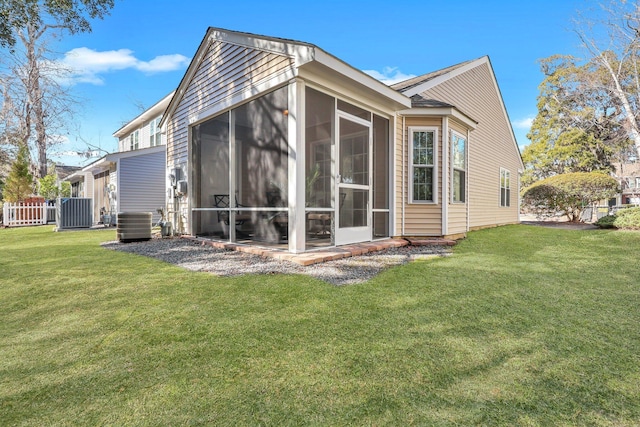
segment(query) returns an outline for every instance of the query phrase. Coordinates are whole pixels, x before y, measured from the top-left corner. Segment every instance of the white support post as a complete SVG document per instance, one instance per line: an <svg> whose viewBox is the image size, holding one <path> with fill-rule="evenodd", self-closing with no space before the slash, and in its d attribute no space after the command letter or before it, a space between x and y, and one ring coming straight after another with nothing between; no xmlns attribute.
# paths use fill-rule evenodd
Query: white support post
<svg viewBox="0 0 640 427"><path fill-rule="evenodd" d="M293 253L300 253L305 251L305 242L306 226L305 221L306 215L305 208L306 204L305 167L305 144L304 133L305 127L304 94L305 84L303 80L294 79L289 82L288 105L288 145L289 149L288 168L288 198L289 220L288 225L289 251Z"/></svg>
<svg viewBox="0 0 640 427"><path fill-rule="evenodd" d="M450 135L448 121L448 117L443 117L442 146L442 201L441 199L442 207L442 235L444 236L448 235L448 209L450 200L449 185L449 149L450 145L449 143Z"/></svg>

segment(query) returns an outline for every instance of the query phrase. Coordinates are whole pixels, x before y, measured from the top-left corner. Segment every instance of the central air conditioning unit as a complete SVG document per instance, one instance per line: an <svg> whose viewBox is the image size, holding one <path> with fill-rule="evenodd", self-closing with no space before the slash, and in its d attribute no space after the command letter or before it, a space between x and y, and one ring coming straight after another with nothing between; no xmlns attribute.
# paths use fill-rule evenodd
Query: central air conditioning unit
<svg viewBox="0 0 640 427"><path fill-rule="evenodd" d="M150 240L151 238L152 220L152 212L122 212L117 215L117 240L124 243L135 241Z"/></svg>

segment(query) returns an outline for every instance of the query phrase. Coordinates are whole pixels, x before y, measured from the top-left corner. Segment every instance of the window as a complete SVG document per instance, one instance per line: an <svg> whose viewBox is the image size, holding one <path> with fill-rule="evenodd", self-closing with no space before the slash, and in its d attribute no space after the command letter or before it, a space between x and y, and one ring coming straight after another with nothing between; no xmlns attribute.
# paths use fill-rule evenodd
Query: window
<svg viewBox="0 0 640 427"><path fill-rule="evenodd" d="M411 175L410 188L410 200L415 203L426 202L436 202L435 180L436 174L436 156L437 130L432 128L410 128L411 145L410 150L411 165L410 170Z"/></svg>
<svg viewBox="0 0 640 427"><path fill-rule="evenodd" d="M502 168L500 170L500 207L510 207L510 171Z"/></svg>
<svg viewBox="0 0 640 427"><path fill-rule="evenodd" d="M162 117L158 117L150 122L149 128L150 138L150 146L152 147L157 145L161 145L161 130L159 125Z"/></svg>
<svg viewBox="0 0 640 427"><path fill-rule="evenodd" d="M451 135L452 157L452 202L466 202L466 197L465 191L466 185L466 138L459 134L452 132Z"/></svg>
<svg viewBox="0 0 640 427"><path fill-rule="evenodd" d="M137 130L130 135L130 150L137 150L139 147L139 131Z"/></svg>

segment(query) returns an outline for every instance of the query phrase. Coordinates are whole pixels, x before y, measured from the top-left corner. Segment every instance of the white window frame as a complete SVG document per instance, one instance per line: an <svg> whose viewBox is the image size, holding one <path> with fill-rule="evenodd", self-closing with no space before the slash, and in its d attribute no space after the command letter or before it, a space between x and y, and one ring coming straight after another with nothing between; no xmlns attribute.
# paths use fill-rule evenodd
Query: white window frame
<svg viewBox="0 0 640 427"><path fill-rule="evenodd" d="M455 204L466 204L468 199L467 189L468 173L468 137L459 132L452 130L450 133L450 144L451 148L450 153L450 164L451 168L450 177L450 203ZM457 137L465 141L464 152L464 168L455 167L454 156L455 150L454 137ZM455 171L464 171L464 181L463 186L464 196L463 200L454 200L454 189L455 179L454 181Z"/></svg>
<svg viewBox="0 0 640 427"><path fill-rule="evenodd" d="M500 207L505 207L510 208L511 188L511 183L510 170L500 167L500 192L499 203ZM502 193L505 189L505 202L503 205ZM503 183L508 183L508 185L503 186Z"/></svg>
<svg viewBox="0 0 640 427"><path fill-rule="evenodd" d="M161 116L160 116L150 121L149 127L149 135L150 147L161 145L161 130L159 126L161 120Z"/></svg>
<svg viewBox="0 0 640 427"><path fill-rule="evenodd" d="M408 127L409 139L409 204L438 204L438 127ZM433 149L433 163L430 165L414 165L413 161L414 143L414 138L413 136L415 132L433 132L433 140L434 144ZM414 167L432 167L432 200L414 200L414 196L413 192L414 186Z"/></svg>
<svg viewBox="0 0 640 427"><path fill-rule="evenodd" d="M139 146L139 130L136 130L130 134L130 151L138 150Z"/></svg>

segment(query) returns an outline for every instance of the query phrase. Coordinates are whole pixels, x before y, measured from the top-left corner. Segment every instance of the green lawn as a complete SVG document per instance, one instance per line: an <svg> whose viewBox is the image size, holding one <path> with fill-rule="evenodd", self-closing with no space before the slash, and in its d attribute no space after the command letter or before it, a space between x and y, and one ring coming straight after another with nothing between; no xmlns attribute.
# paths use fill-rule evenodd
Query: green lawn
<svg viewBox="0 0 640 427"><path fill-rule="evenodd" d="M270 426L329 425L566 425L627 426L640 425L640 234L633 232L555 230L528 226L510 226L472 233L447 258L419 261L389 270L366 284L337 287L303 276L248 276L224 278L182 270L155 260L100 248L99 242L116 238L114 231L53 233L50 227L0 230L0 424L27 426L64 425L266 425Z"/></svg>

